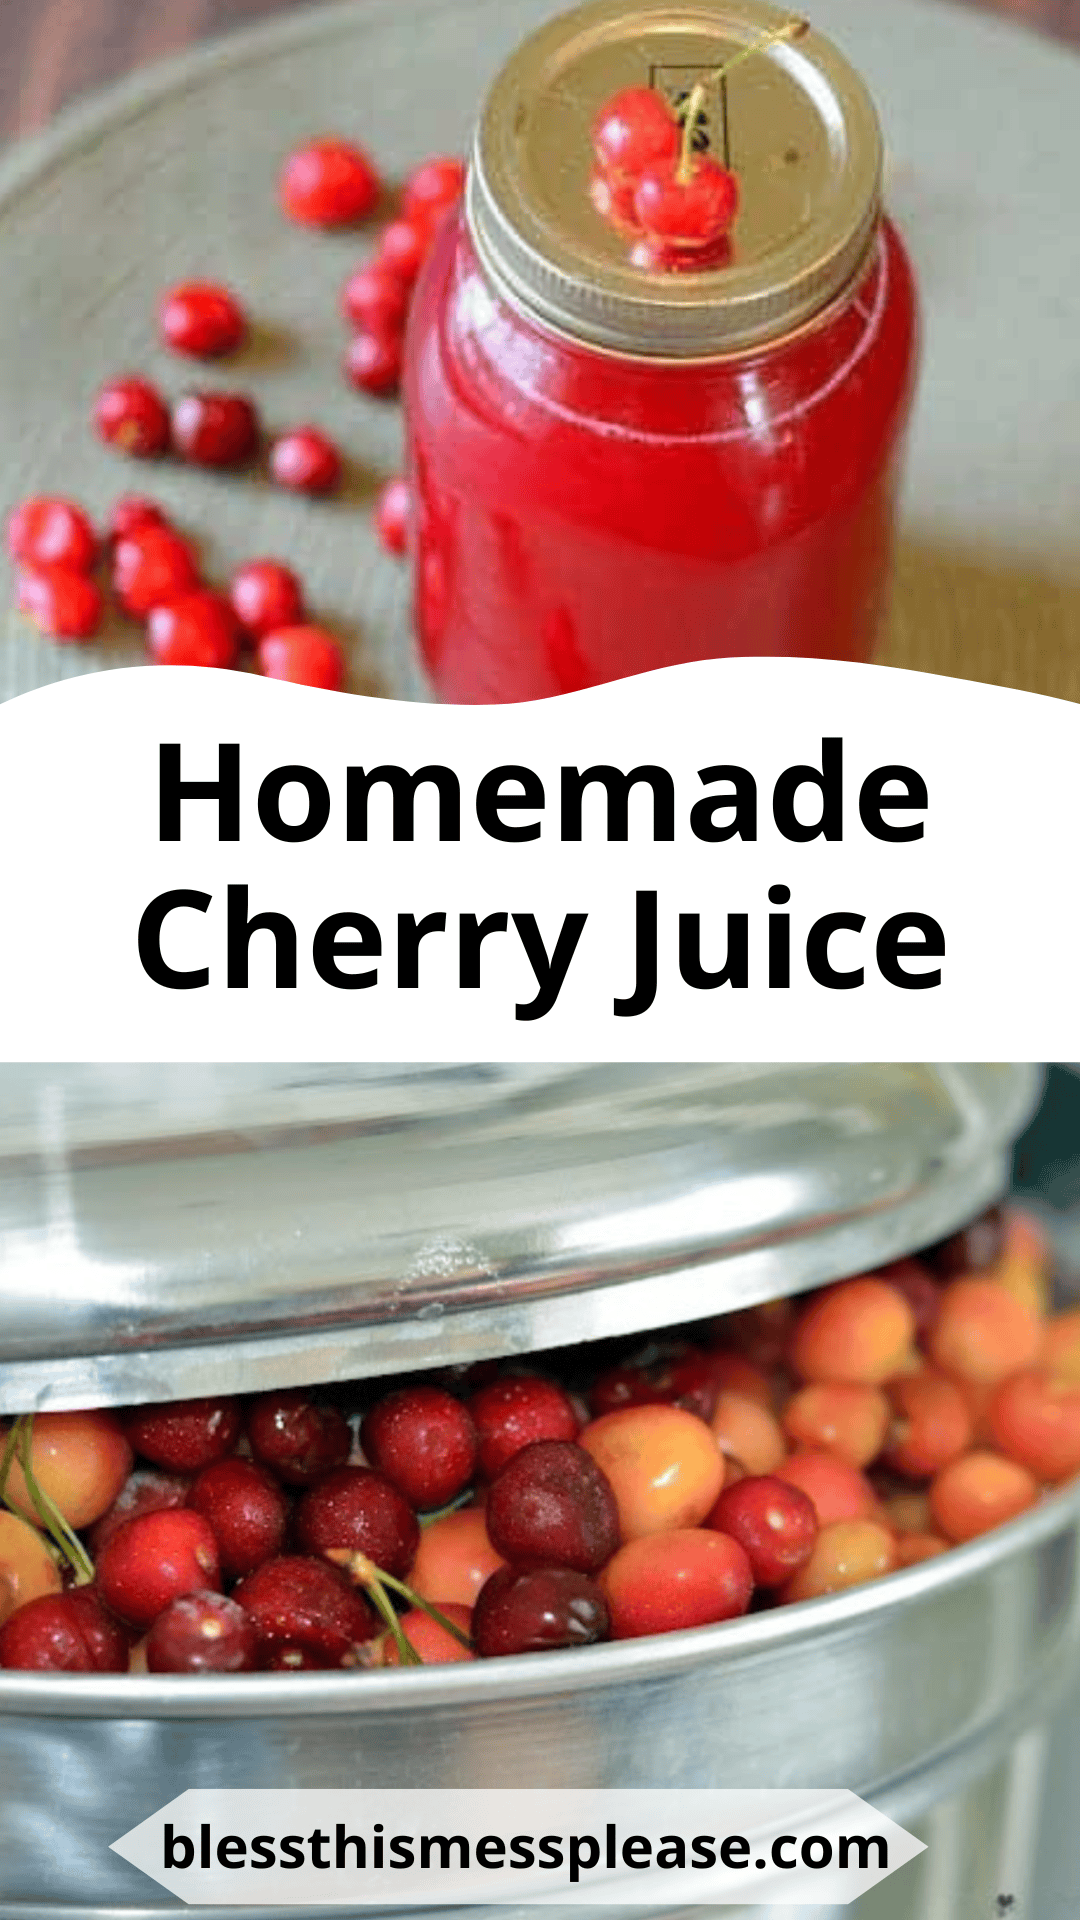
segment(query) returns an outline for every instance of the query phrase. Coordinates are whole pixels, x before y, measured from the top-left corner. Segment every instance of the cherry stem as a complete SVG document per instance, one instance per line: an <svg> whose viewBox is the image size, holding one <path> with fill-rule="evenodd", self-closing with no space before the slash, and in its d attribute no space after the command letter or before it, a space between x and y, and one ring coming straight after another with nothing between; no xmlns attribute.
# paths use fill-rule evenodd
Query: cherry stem
<svg viewBox="0 0 1080 1920"><path fill-rule="evenodd" d="M809 22L803 17L792 17L777 28L770 30L745 46L695 84L689 96L684 113L682 141L676 175L677 184L685 186L693 176L693 139L697 121L701 113L706 93L744 61L774 45L798 40L809 30Z"/></svg>
<svg viewBox="0 0 1080 1920"><path fill-rule="evenodd" d="M465 1648L471 1651L471 1643L467 1635L451 1620L431 1603L402 1581L379 1568L362 1552L335 1548L327 1554L327 1558L343 1567L354 1581L365 1589L387 1623L404 1664L423 1664L404 1632L386 1589L391 1589L438 1624Z"/></svg>
<svg viewBox="0 0 1080 1920"><path fill-rule="evenodd" d="M466 1487L456 1498L439 1508L422 1513L418 1516L421 1529L427 1528L435 1522L449 1516L467 1506L473 1497L472 1487Z"/></svg>
<svg viewBox="0 0 1080 1920"><path fill-rule="evenodd" d="M51 1497L41 1489L32 1470L31 1452L34 1417L32 1413L18 1417L11 1428L0 1464L0 1499L17 1517L26 1518L17 1505L8 1497L6 1489L11 1467L17 1456L31 1504L57 1549L73 1568L78 1586L93 1581L95 1569L82 1544Z"/></svg>

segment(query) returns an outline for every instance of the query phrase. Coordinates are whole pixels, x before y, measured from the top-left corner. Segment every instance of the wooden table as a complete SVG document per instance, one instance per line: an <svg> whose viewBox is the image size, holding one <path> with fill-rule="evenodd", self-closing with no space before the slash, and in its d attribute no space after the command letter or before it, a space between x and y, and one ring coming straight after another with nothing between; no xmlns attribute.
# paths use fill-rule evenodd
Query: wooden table
<svg viewBox="0 0 1080 1920"><path fill-rule="evenodd" d="M199 40L275 14L315 4L315 0L0 0L0 138L17 136L42 126L66 101L125 72ZM1080 0L969 0L980 10L1007 16L1080 46Z"/></svg>

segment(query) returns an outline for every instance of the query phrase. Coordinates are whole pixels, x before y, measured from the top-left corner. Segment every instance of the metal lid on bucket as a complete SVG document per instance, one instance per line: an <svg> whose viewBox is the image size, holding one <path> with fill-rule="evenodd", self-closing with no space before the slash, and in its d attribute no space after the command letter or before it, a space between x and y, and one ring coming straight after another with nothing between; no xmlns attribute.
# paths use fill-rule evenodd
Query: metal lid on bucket
<svg viewBox="0 0 1080 1920"><path fill-rule="evenodd" d="M1037 1095L1039 1072L1022 1066L858 1066L8 1067L0 1069L0 1412L151 1400L348 1379L516 1353L702 1318L876 1265L941 1238L998 1196L1007 1183L1010 1147Z"/></svg>
<svg viewBox="0 0 1080 1920"><path fill-rule="evenodd" d="M645 0L637 6L603 0L551 21L522 45L495 80L482 113L467 190L467 217L480 260L495 287L547 325L589 344L633 355L674 359L718 356L791 331L821 310L851 281L866 256L879 214L882 143L875 111L864 85L836 48L817 32L765 46L709 90L702 128L714 155L738 175L740 204L726 264L701 271L649 271L630 262L628 240L596 211L590 199L593 122L601 106L622 88L652 86L677 111L696 84L791 18L757 0Z"/></svg>

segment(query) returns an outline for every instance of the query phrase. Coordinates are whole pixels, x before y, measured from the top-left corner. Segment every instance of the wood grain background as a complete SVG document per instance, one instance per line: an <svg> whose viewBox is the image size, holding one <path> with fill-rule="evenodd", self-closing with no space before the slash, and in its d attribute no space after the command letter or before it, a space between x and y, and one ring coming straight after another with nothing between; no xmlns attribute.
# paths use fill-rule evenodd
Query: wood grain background
<svg viewBox="0 0 1080 1920"><path fill-rule="evenodd" d="M0 138L17 136L43 126L65 102L136 67L201 40L263 18L315 4L317 0L0 0ZM1080 47L1080 0L967 0L977 10L1013 18Z"/></svg>

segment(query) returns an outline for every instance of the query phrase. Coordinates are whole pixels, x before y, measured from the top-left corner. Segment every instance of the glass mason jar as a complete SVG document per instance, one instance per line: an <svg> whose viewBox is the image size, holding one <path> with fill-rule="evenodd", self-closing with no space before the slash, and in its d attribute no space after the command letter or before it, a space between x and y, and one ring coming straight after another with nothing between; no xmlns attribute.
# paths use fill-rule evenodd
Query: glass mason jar
<svg viewBox="0 0 1080 1920"><path fill-rule="evenodd" d="M715 70L785 20L775 9L743 0L624 6L604 0L552 21L518 50L492 86L478 130L463 208L442 230L414 302L406 359L408 462L414 497L417 633L438 696L472 704L548 696L682 661L730 654L869 658L882 622L904 433L917 369L917 305L910 263L880 204L881 138L871 99L845 59L816 32L764 46L717 83ZM668 253L669 267L596 207L592 129L598 109L621 88L652 86L677 109L698 81L708 82L696 145L708 143L739 180L739 210L722 258Z"/></svg>

